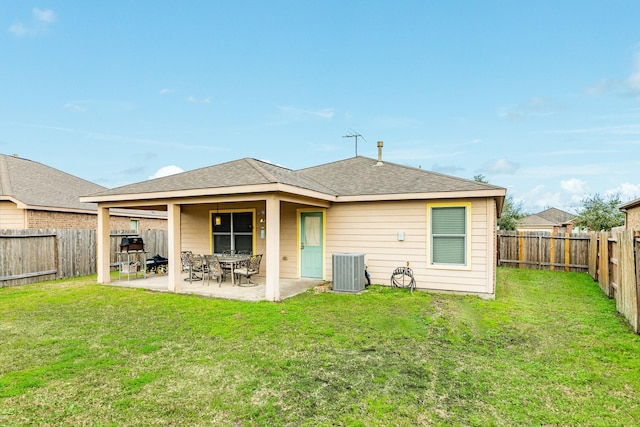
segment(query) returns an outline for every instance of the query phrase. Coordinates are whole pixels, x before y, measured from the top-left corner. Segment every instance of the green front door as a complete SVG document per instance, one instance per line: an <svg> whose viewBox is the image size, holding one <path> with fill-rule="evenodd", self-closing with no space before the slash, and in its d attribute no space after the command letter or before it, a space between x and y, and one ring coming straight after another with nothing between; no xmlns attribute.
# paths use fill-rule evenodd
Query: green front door
<svg viewBox="0 0 640 427"><path fill-rule="evenodd" d="M323 234L322 225L322 212L306 212L301 214L301 228L300 232L301 252L301 277L322 278L323 243L322 238Z"/></svg>

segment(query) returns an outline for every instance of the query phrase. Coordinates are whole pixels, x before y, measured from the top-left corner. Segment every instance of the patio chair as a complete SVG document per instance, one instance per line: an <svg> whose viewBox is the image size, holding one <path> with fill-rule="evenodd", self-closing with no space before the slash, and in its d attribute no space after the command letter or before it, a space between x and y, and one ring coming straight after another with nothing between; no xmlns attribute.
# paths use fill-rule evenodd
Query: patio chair
<svg viewBox="0 0 640 427"><path fill-rule="evenodd" d="M212 276L214 276L219 284L219 287L221 287L222 280L223 282L225 273L217 257L213 255L205 255L205 260L207 268L206 274L208 278L207 285L209 285Z"/></svg>
<svg viewBox="0 0 640 427"><path fill-rule="evenodd" d="M189 265L189 256L192 255L192 251L181 251L180 255L181 257L181 266L182 270L180 271L184 272L188 271Z"/></svg>
<svg viewBox="0 0 640 427"><path fill-rule="evenodd" d="M206 270L204 259L201 255L194 254L190 254L188 257L188 276L186 280L190 282L195 281L203 280L203 276Z"/></svg>
<svg viewBox="0 0 640 427"><path fill-rule="evenodd" d="M258 254L252 256L246 261L239 263L237 268L235 268L233 273L239 277L238 285L243 287L242 281L242 277L246 277L247 283L243 286L258 285L250 279L251 277L259 273L261 261L263 254Z"/></svg>

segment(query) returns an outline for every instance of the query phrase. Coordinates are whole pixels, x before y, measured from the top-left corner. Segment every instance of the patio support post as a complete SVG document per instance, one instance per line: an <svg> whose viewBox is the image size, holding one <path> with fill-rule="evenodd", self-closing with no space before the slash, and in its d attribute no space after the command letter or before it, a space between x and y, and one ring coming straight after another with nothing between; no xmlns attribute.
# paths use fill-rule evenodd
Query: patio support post
<svg viewBox="0 0 640 427"><path fill-rule="evenodd" d="M275 195L271 195L266 200L266 274L265 297L266 301L279 301L280 297L279 270L280 250L280 199Z"/></svg>
<svg viewBox="0 0 640 427"><path fill-rule="evenodd" d="M169 203L167 207L168 214L167 218L168 236L168 263L169 267L168 272L168 290L174 292L181 291L181 274L182 266L180 257L181 243L181 225L180 221L181 211L181 205L173 203Z"/></svg>
<svg viewBox="0 0 640 427"><path fill-rule="evenodd" d="M97 252L97 283L110 283L110 219L109 208L99 207L97 211L97 228L96 232Z"/></svg>

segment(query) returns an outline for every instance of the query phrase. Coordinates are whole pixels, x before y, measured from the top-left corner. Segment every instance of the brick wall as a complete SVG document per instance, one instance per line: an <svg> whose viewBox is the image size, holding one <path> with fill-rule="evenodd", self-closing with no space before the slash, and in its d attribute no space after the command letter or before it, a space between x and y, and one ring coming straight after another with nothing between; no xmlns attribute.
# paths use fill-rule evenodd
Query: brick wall
<svg viewBox="0 0 640 427"><path fill-rule="evenodd" d="M57 228L70 229L97 229L97 214L87 214L29 210L27 214L27 228L34 229L53 229ZM111 216L110 221L110 229L115 230L129 230L131 226L130 220L135 219L139 220L139 230L149 230L153 229L160 230L167 230L167 225L166 220L162 219L136 218Z"/></svg>
<svg viewBox="0 0 640 427"><path fill-rule="evenodd" d="M626 229L631 230L640 231L640 206L634 208L628 209L626 213Z"/></svg>

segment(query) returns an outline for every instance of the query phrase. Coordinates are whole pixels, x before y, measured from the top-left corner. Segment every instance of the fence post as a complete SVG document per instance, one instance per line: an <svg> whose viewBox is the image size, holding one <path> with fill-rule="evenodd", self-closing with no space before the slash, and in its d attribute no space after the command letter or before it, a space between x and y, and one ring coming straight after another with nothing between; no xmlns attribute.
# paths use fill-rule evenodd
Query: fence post
<svg viewBox="0 0 640 427"><path fill-rule="evenodd" d="M571 257L569 233L565 233L565 258L564 256L565 262L565 272L569 272L570 271Z"/></svg>
<svg viewBox="0 0 640 427"><path fill-rule="evenodd" d="M609 256L608 233L604 232L598 233L600 244L600 255L599 259L600 263L599 273L598 275L600 287L607 296L612 297L610 286L609 267Z"/></svg>
<svg viewBox="0 0 640 427"><path fill-rule="evenodd" d="M524 257L523 250L523 232L521 231L519 232L518 245L518 259L519 261L523 261ZM519 262L518 267L518 268L522 269L524 264L520 263Z"/></svg>
<svg viewBox="0 0 640 427"><path fill-rule="evenodd" d="M633 242L633 246L635 257L635 276L636 298L635 304L636 306L636 313L637 313L635 329L636 333L640 333L640 268L640 239L634 237Z"/></svg>
<svg viewBox="0 0 640 427"><path fill-rule="evenodd" d="M550 258L549 263L550 261L550 265L549 267L550 271L554 271L556 266L552 265L555 263L555 243L556 235L555 233L551 233L550 238Z"/></svg>
<svg viewBox="0 0 640 427"><path fill-rule="evenodd" d="M593 280L596 281L598 280L597 276L598 250L598 241L596 233L591 233L590 237L589 256L589 273Z"/></svg>

